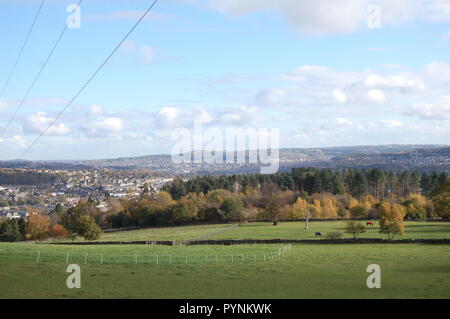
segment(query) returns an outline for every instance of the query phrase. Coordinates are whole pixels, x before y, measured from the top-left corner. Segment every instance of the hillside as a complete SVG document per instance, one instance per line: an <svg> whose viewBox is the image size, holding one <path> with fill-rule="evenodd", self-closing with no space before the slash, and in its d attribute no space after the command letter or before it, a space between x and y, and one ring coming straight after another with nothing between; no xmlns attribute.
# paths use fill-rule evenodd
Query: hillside
<svg viewBox="0 0 450 319"><path fill-rule="evenodd" d="M279 153L280 163L280 171L288 171L293 167L344 168L377 168L396 171L405 169L425 172L436 171L450 171L450 147L443 145L387 145L369 146L353 146L318 148L281 148ZM254 151L242 151L233 153L227 153L227 158L242 156L246 158L246 163L240 164L234 163L212 164L202 163L174 164L169 154L152 155L133 157L124 157L113 159L105 159L93 160L52 162L36 161L21 161L17 163L10 161L0 161L0 168L52 169L67 169L65 170L96 168L106 168L115 170L136 169L145 169L163 174L190 175L258 173L261 165L248 162L249 154ZM195 153L191 153L192 159Z"/></svg>

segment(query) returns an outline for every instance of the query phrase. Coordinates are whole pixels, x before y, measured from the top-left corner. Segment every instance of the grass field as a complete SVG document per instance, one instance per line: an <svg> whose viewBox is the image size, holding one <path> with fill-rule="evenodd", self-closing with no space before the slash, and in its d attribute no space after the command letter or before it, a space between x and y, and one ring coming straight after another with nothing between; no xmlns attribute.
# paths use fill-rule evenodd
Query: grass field
<svg viewBox="0 0 450 319"><path fill-rule="evenodd" d="M329 232L334 231L344 232L345 225L346 221L316 221L310 222L308 231L304 231L304 222L283 222L273 227L271 223L250 223L244 224L229 231L217 234L210 237L212 239L244 239L248 238L257 239L268 239L272 238L293 239L313 239L315 232L320 232L324 235ZM397 236L396 239L434 238L450 238L450 223L438 222L405 222L405 234L402 236ZM379 227L377 221L373 227L367 227L367 231L358 236L362 238L383 238L387 239L387 235L379 232ZM351 238L353 235L344 233L344 238Z"/></svg>
<svg viewBox="0 0 450 319"><path fill-rule="evenodd" d="M172 240L178 241L199 238L206 235L228 230L234 227L236 225L226 224L218 224L216 225L205 225L187 226L173 227L153 228L138 230L125 231L117 232L103 233L99 241L143 241L152 240L156 241ZM78 241L83 241L82 239L78 239Z"/></svg>
<svg viewBox="0 0 450 319"><path fill-rule="evenodd" d="M274 226L270 223L250 223L244 224L238 227L228 224L188 226L177 227L155 228L120 232L104 233L99 241L140 241L163 240L174 240L178 241L198 238L203 239L244 239L248 238L257 239L269 239L273 238L292 239L313 239L315 231L319 231L325 234L331 231L344 231L345 221L315 221L310 223L309 231L304 231L304 222L281 222L278 226ZM436 222L405 222L405 235L397 238L450 238L450 223ZM379 233L379 228L377 222L373 227L367 228L367 232L360 235L361 238L387 238L387 235ZM351 234L344 234L344 238L350 238Z"/></svg>
<svg viewBox="0 0 450 319"><path fill-rule="evenodd" d="M79 246L20 243L0 243L0 298L326 298L450 298L450 245L422 244L296 244L277 258L269 259L268 254L277 251L282 245L191 246L99 245ZM302 223L283 223L275 228L267 223L254 223L228 229L229 225L197 226L153 229L106 234L109 240L188 239L211 234L208 238L299 238ZM450 238L449 224L439 223L407 223L406 238ZM80 264L82 289L67 289L66 284L66 262ZM369 264L378 264L381 268L381 289L369 289L366 285L367 274L366 269ZM309 232L320 231L341 230L343 222L316 222L311 224ZM364 236L375 237L379 236L375 229ZM307 233L303 233L305 239L312 236ZM41 259L36 263L39 250ZM225 228L225 232L217 233Z"/></svg>

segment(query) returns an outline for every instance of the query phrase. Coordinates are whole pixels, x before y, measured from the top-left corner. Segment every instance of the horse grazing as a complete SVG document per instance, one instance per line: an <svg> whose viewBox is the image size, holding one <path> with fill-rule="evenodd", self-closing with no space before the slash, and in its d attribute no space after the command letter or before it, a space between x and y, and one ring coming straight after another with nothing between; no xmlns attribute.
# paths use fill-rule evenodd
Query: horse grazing
<svg viewBox="0 0 450 319"><path fill-rule="evenodd" d="M374 223L370 221L369 220L366 224L366 226L374 226Z"/></svg>
<svg viewBox="0 0 450 319"><path fill-rule="evenodd" d="M315 237L322 237L322 233L320 232L316 232L315 235Z"/></svg>

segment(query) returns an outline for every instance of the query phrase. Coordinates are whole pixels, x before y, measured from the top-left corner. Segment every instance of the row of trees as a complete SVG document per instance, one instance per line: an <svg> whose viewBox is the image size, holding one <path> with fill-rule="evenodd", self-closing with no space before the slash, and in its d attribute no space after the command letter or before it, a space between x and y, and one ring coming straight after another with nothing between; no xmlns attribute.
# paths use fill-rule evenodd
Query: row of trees
<svg viewBox="0 0 450 319"><path fill-rule="evenodd" d="M245 175L201 176L185 181L178 179L171 183L164 186L163 190L169 192L175 200L190 193L206 193L215 189L225 189L231 191L239 190L245 192L250 188L257 188L266 183L275 183L281 190L302 191L312 194L327 192L333 194L343 194L347 193L358 199L370 194L376 198L397 197L405 197L411 193L420 193L426 196L437 186L445 182L448 174L444 172L440 173L433 172L432 174L406 171L398 172L385 171L378 169L350 169L338 170L311 168L295 168L289 173L280 173L269 175Z"/></svg>
<svg viewBox="0 0 450 319"><path fill-rule="evenodd" d="M377 198L369 193L358 199L347 193L341 194L335 194L328 192L309 194L304 191L283 190L276 184L272 182L264 183L256 188L246 187L244 191L231 191L224 189L216 189L205 192L191 192L175 200L168 191L161 191L154 197L148 194L143 194L139 199L122 200L115 213L110 213L104 221L113 227L146 226L186 224L197 222L222 222L233 221L242 222L246 220L269 219L277 226L279 220L296 219L305 219L307 224L310 219L334 219L338 218L361 219L380 219L393 212L402 219L421 220L436 218L448 219L450 215L448 207L450 200L450 178L430 192L431 199L419 193L412 193L404 197Z"/></svg>
<svg viewBox="0 0 450 319"><path fill-rule="evenodd" d="M33 240L37 241L46 239L50 237L55 238L69 238L74 239L78 236L82 237L86 240L94 240L99 238L102 230L93 217L85 214L73 214L73 209L69 209L67 212L61 211L59 215L55 210L52 215L38 214L31 214L26 221L22 218L16 219L6 220L0 223L0 241L8 241L10 242L26 240Z"/></svg>

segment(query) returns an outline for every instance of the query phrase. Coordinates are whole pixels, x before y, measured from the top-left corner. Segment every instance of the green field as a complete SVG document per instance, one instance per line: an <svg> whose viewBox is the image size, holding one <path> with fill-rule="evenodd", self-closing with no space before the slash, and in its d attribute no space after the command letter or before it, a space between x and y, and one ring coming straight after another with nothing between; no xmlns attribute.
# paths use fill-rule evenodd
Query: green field
<svg viewBox="0 0 450 319"><path fill-rule="evenodd" d="M177 241L201 238L210 234L214 234L218 232L225 231L234 228L235 225L217 224L219 225L207 225L187 226L173 227L153 228L138 230L104 233L98 241L146 241L155 240L153 241L162 240L160 241L169 240L173 240ZM81 238L76 241L83 241Z"/></svg>
<svg viewBox="0 0 450 319"><path fill-rule="evenodd" d="M324 235L329 232L334 231L344 232L345 225L346 221L315 221L309 223L309 229L304 231L304 222L283 222L274 227L271 223L250 223L244 224L229 231L220 233L209 238L213 239L244 239L248 238L257 239L268 239L272 238L291 239L313 239L315 232L320 232ZM438 238L450 238L450 223L438 222L405 222L405 234L402 236L397 236L395 239ZM379 227L376 221L375 225L367 227L367 231L358 236L362 238L383 238L387 239L387 235L379 232ZM352 238L352 235L344 233L344 238Z"/></svg>
<svg viewBox="0 0 450 319"><path fill-rule="evenodd" d="M85 246L20 243L0 243L0 298L450 298L450 245L423 244L295 244L275 258L275 253L283 245L190 246L102 245ZM313 222L308 233L301 231L302 223L283 223L275 227L267 223L253 223L228 229L229 225L196 226L152 229L105 234L103 240L145 240L170 239L179 240L199 237L210 238L309 238L314 231L342 230L343 222ZM406 227L405 238L450 238L449 223L417 223L409 222ZM68 289L65 284L68 274L65 270L68 263L75 263L81 266L81 289ZM378 264L381 268L381 289L370 289L366 287L367 269L368 264ZM375 228L363 237L380 237Z"/></svg>
<svg viewBox="0 0 450 319"><path fill-rule="evenodd" d="M237 227L234 225L205 225L158 228L154 228L121 232L104 233L99 241L140 241L163 240L174 240L178 241L192 239L244 239L248 238L257 239L269 239L273 238L292 239L313 239L316 231L322 232L324 235L328 232L333 231L344 231L345 221L315 221L310 223L309 231L304 231L304 222L282 222L278 225L273 227L271 223L247 223ZM396 238L450 238L450 223L438 222L405 222L405 235ZM387 238L387 235L379 233L378 223L375 221L375 226L367 228L367 232L360 235L361 238ZM344 238L348 238L353 237L349 234L344 234Z"/></svg>

